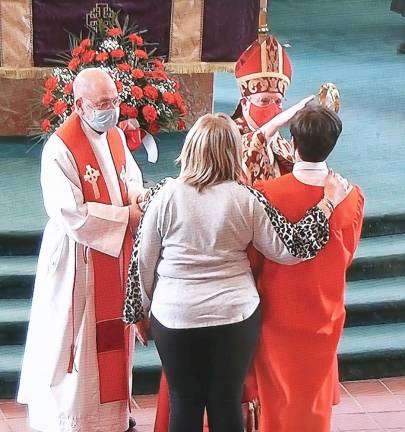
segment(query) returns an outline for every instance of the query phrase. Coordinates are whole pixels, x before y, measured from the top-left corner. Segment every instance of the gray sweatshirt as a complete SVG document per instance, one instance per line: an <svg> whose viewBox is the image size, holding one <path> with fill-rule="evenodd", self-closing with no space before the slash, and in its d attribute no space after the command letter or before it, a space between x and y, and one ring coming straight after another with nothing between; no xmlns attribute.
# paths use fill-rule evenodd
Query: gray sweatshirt
<svg viewBox="0 0 405 432"><path fill-rule="evenodd" d="M148 205L139 231L129 272L126 312L126 322L131 322L129 303L141 294L143 309L148 312L150 305L153 316L165 326L171 328L190 328L229 324L247 319L259 305L259 299L247 256L247 248L250 243L267 258L280 263L293 264L312 257L327 241L329 232L326 217L316 206L296 225L291 224L256 191L233 181L227 181L210 187L200 192L180 179L168 179Z"/></svg>

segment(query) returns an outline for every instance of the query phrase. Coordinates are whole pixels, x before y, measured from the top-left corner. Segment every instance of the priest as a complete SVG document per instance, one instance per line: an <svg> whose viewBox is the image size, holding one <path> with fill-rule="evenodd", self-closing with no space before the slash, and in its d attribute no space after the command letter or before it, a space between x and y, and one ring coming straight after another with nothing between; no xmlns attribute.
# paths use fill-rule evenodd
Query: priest
<svg viewBox="0 0 405 432"><path fill-rule="evenodd" d="M30 426L36 430L44 432L123 432L128 429L130 420L129 412L131 388L132 353L134 338L130 327L124 325L121 319L127 268L132 247L132 234L137 227L141 213L136 198L143 193L141 172L126 145L124 134L116 126L118 120L120 102L114 82L108 74L100 69L89 68L79 72L73 84L75 110L50 138L43 149L41 165L41 183L45 208L49 218L43 237L38 263L31 314L18 394L18 402L28 404Z"/></svg>

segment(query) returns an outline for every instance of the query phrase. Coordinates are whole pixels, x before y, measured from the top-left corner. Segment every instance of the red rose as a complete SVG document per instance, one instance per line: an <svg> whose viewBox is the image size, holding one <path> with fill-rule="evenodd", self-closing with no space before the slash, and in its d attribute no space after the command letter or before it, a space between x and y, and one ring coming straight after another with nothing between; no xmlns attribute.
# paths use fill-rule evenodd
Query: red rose
<svg viewBox="0 0 405 432"><path fill-rule="evenodd" d="M169 92L165 92L162 94L162 98L165 103L170 104L170 105L175 104L175 98L173 94Z"/></svg>
<svg viewBox="0 0 405 432"><path fill-rule="evenodd" d="M44 119L41 123L41 127L42 131L46 132L46 133L50 132L51 128L51 123L49 119Z"/></svg>
<svg viewBox="0 0 405 432"><path fill-rule="evenodd" d="M121 64L117 64L117 67L120 71L127 72L131 70L131 66L127 63L119 63Z"/></svg>
<svg viewBox="0 0 405 432"><path fill-rule="evenodd" d="M140 59L148 59L148 54L143 50L138 49L134 51L135 58L136 57Z"/></svg>
<svg viewBox="0 0 405 432"><path fill-rule="evenodd" d="M120 48L111 51L111 57L119 59L125 56L125 52L121 49Z"/></svg>
<svg viewBox="0 0 405 432"><path fill-rule="evenodd" d="M96 54L96 51L92 50L88 50L82 55L82 59L85 64L91 63L95 58Z"/></svg>
<svg viewBox="0 0 405 432"><path fill-rule="evenodd" d="M86 38L81 41L80 46L84 48L85 49L87 49L91 47L92 46L92 42L90 38Z"/></svg>
<svg viewBox="0 0 405 432"><path fill-rule="evenodd" d="M54 104L53 111L56 115L60 115L64 113L67 110L67 106L66 102L62 101L63 100L59 100Z"/></svg>
<svg viewBox="0 0 405 432"><path fill-rule="evenodd" d="M52 102L54 99L53 94L52 96L51 92L48 91L43 95L42 100L42 104L45 106L49 106Z"/></svg>
<svg viewBox="0 0 405 432"><path fill-rule="evenodd" d="M121 93L123 90L123 83L120 81L116 81L115 83L118 93Z"/></svg>
<svg viewBox="0 0 405 432"><path fill-rule="evenodd" d="M80 60L76 57L75 57L69 62L68 67L69 69L75 72L80 64Z"/></svg>
<svg viewBox="0 0 405 432"><path fill-rule="evenodd" d="M143 90L145 96L150 99L152 100L156 100L157 99L159 95L158 90L154 87L150 85L146 85Z"/></svg>
<svg viewBox="0 0 405 432"><path fill-rule="evenodd" d="M128 105L127 113L126 115L130 118L136 118L138 116L138 112L137 108L129 106Z"/></svg>
<svg viewBox="0 0 405 432"><path fill-rule="evenodd" d="M96 61L103 62L107 61L109 56L107 52L101 52L97 54L95 58Z"/></svg>
<svg viewBox="0 0 405 432"><path fill-rule="evenodd" d="M131 89L131 93L134 98L138 100L143 98L143 89L138 86L132 86Z"/></svg>
<svg viewBox="0 0 405 432"><path fill-rule="evenodd" d="M186 128L186 124L184 120L183 119L179 119L177 125L177 129L180 130L185 130Z"/></svg>
<svg viewBox="0 0 405 432"><path fill-rule="evenodd" d="M164 71L160 70L157 70L150 72L149 75L151 78L158 79L166 80L168 78L166 73Z"/></svg>
<svg viewBox="0 0 405 432"><path fill-rule="evenodd" d="M73 90L73 82L71 82L67 83L64 87L64 94L69 95L67 94L72 94Z"/></svg>
<svg viewBox="0 0 405 432"><path fill-rule="evenodd" d="M130 108L126 103L122 102L120 105L120 111L122 116L127 116L128 114L128 109Z"/></svg>
<svg viewBox="0 0 405 432"><path fill-rule="evenodd" d="M132 72L132 76L133 74L134 78L139 79L144 78L145 74L143 70L139 69L133 69Z"/></svg>
<svg viewBox="0 0 405 432"><path fill-rule="evenodd" d="M143 38L140 36L134 33L131 33L128 37L129 41L138 46L143 46L144 44Z"/></svg>
<svg viewBox="0 0 405 432"><path fill-rule="evenodd" d="M115 27L107 29L107 35L111 37L115 37L120 36L122 35L122 31L121 29L117 27Z"/></svg>
<svg viewBox="0 0 405 432"><path fill-rule="evenodd" d="M158 123L155 121L149 124L148 129L148 130L151 134L155 134L159 132L160 131L160 127Z"/></svg>
<svg viewBox="0 0 405 432"><path fill-rule="evenodd" d="M164 67L164 66L161 60L159 59L154 59L152 63L154 64L157 69L163 69Z"/></svg>
<svg viewBox="0 0 405 432"><path fill-rule="evenodd" d="M72 49L71 54L72 52L72 56L76 57L82 54L85 50L81 45L79 45Z"/></svg>
<svg viewBox="0 0 405 432"><path fill-rule="evenodd" d="M51 92L55 90L58 85L58 78L52 75L46 80L44 85L47 90Z"/></svg>
<svg viewBox="0 0 405 432"><path fill-rule="evenodd" d="M157 116L157 112L155 108L154 107L150 105L147 105L142 108L142 113L144 117L145 120L149 123L150 123L156 120Z"/></svg>

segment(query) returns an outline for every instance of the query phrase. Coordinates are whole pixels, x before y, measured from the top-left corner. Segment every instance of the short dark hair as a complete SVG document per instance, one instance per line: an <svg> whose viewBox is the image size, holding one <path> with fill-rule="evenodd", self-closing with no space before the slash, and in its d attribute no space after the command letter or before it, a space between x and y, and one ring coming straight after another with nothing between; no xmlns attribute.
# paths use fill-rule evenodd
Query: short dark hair
<svg viewBox="0 0 405 432"><path fill-rule="evenodd" d="M320 105L309 105L297 113L291 121L290 131L299 154L302 160L310 162L321 162L325 160L333 149L342 130L342 122L335 112Z"/></svg>

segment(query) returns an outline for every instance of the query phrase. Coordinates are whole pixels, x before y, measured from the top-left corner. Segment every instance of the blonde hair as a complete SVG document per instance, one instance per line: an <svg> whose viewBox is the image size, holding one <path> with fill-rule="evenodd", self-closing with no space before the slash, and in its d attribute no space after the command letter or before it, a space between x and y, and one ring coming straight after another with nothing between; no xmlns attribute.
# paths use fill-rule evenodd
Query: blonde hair
<svg viewBox="0 0 405 432"><path fill-rule="evenodd" d="M241 158L242 150L242 146L240 133L234 121L227 115L223 113L217 113L215 114L207 114L198 119L187 134L181 153L177 160L181 165L180 177L187 183L195 187L200 191L207 187L229 180L239 181L242 171L242 163Z"/></svg>

